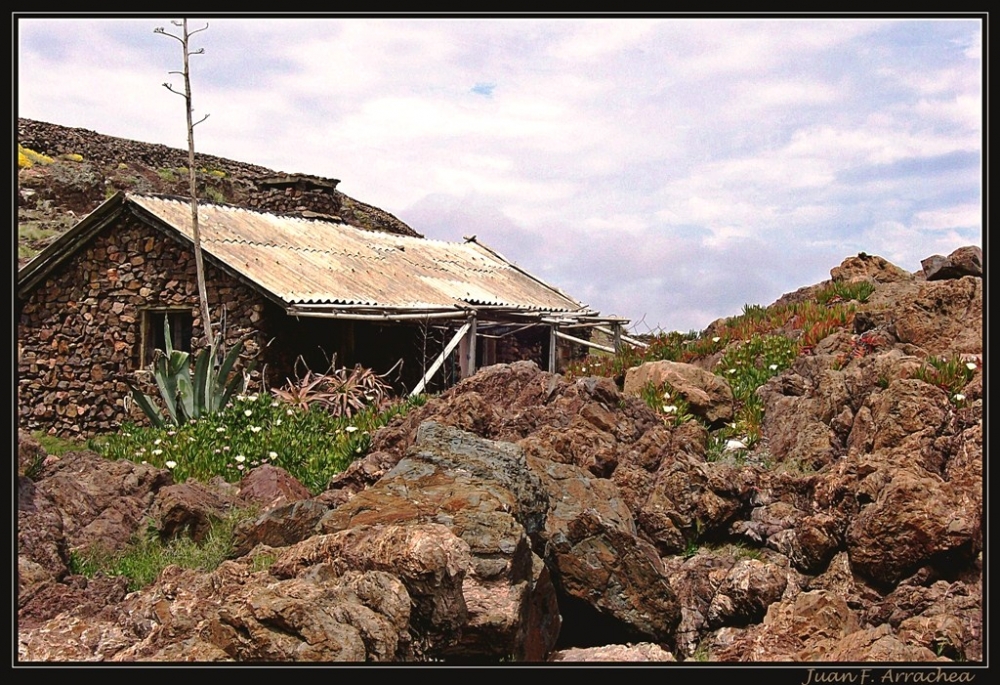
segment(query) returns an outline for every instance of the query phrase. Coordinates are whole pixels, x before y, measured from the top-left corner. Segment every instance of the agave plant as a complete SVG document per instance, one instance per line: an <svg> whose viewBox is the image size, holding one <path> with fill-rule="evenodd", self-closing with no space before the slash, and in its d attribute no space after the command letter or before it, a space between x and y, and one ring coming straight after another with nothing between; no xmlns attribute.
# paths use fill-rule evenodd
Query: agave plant
<svg viewBox="0 0 1000 685"><path fill-rule="evenodd" d="M190 353L172 348L169 321L165 321L165 350L154 351L153 375L167 414L166 418L150 397L129 382L129 387L135 400L154 426L161 427L169 423L174 425L214 413L223 408L234 394L244 390L246 383L244 375L231 373L246 341L246 337L240 339L224 357L222 363L216 367L217 352L224 351L214 345L200 349L196 358L193 378L191 372ZM253 369L255 362L251 362L248 371Z"/></svg>
<svg viewBox="0 0 1000 685"><path fill-rule="evenodd" d="M307 411L314 402L325 402L330 398L324 389L328 383L327 376L313 372L307 369L304 375L296 381L289 379L284 387L270 390L274 396L287 403Z"/></svg>
<svg viewBox="0 0 1000 685"><path fill-rule="evenodd" d="M392 387L385 379L396 367L380 375L371 370L356 364L353 368L337 367L333 361L327 374L318 374L308 369L295 379L289 379L282 388L271 389L275 397L305 409L315 404L321 405L331 414L339 417L350 418L367 407L384 408L392 393Z"/></svg>

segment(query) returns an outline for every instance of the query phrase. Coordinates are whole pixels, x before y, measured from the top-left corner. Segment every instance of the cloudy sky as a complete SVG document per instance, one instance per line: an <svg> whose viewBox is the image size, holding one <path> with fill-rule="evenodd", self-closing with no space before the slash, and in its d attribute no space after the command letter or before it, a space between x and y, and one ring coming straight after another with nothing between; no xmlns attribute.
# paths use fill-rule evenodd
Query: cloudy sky
<svg viewBox="0 0 1000 685"><path fill-rule="evenodd" d="M428 237L455 241L472 234L519 265L601 312L630 317L635 331L702 329L716 318L740 314L745 304L769 304L784 293L827 279L830 269L861 250L914 272L927 256L982 242L983 85L982 26L978 18L608 18L218 18L190 19L189 28L209 27L191 40L206 53L191 59L195 114L211 116L195 130L198 151L280 170L338 178L343 192L392 213ZM172 18L16 17L17 115L131 139L186 148L183 99L161 87L164 80L182 88L180 43L153 32Z"/></svg>

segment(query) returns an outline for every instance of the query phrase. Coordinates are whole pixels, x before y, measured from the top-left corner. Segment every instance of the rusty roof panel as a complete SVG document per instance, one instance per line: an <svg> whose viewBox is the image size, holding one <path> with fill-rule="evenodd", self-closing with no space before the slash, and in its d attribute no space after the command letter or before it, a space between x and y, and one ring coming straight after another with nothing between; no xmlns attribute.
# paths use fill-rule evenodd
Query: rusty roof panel
<svg viewBox="0 0 1000 685"><path fill-rule="evenodd" d="M582 304L524 272L493 251L473 241L454 243L358 229L343 223L274 215L231 206L200 204L199 225L203 250L288 304L333 305L355 305L391 309L424 309L489 306L539 311L566 312L589 310ZM132 195L128 199L190 239L192 235L190 204L184 200Z"/></svg>

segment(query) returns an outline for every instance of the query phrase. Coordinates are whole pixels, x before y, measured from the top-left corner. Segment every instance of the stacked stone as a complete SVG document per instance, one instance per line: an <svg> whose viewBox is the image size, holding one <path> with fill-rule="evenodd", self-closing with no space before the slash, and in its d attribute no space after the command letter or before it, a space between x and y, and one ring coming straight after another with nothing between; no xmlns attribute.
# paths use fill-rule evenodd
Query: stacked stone
<svg viewBox="0 0 1000 685"><path fill-rule="evenodd" d="M129 219L119 231L107 231L82 250L80 256L39 286L24 303L19 322L19 403L20 425L30 431L54 429L63 434L87 436L115 429L122 420L141 418L137 411L126 413L127 380L137 380L131 369L139 367L141 315L144 308L191 308L195 349L202 347L204 340L198 305L193 254L170 239L151 236L136 219ZM260 323L262 303L249 288L208 265L206 277L210 307L219 321L223 302L226 307L226 340L229 345ZM244 351L248 359L258 351L258 340L253 340ZM38 337L21 334L25 330L38 330Z"/></svg>

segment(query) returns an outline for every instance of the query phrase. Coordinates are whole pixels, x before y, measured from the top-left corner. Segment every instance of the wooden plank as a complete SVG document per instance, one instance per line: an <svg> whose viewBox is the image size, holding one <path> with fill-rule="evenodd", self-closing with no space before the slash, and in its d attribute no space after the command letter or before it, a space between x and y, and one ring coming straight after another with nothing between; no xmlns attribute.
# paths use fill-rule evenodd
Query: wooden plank
<svg viewBox="0 0 1000 685"><path fill-rule="evenodd" d="M471 320L462 326L430 367L417 385L410 393L411 397L420 394L424 389L429 381L440 368L451 353L470 329L472 325Z"/></svg>
<svg viewBox="0 0 1000 685"><path fill-rule="evenodd" d="M560 338L564 339L596 349L611 353L615 353L615 349L611 347L602 345L566 334L561 332L555 332L555 335Z"/></svg>

